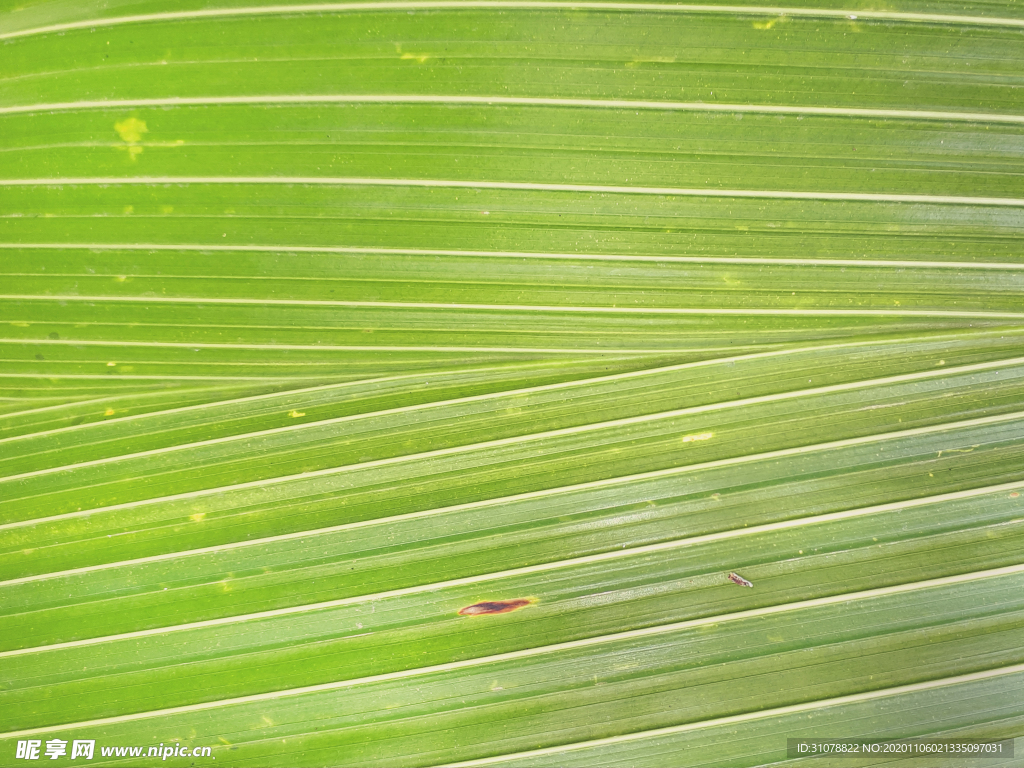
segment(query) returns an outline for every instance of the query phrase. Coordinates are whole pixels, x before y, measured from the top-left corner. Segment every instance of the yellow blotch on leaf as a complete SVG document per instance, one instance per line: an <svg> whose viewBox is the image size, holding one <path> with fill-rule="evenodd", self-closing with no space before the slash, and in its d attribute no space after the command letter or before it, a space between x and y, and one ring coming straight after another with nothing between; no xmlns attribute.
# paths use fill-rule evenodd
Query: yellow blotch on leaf
<svg viewBox="0 0 1024 768"><path fill-rule="evenodd" d="M116 411L112 408L107 408L104 413L105 416L110 416L115 415Z"/></svg>
<svg viewBox="0 0 1024 768"><path fill-rule="evenodd" d="M145 122L133 117L131 117L119 122L115 123L114 127L120 138L128 145L126 149L131 160L135 161L138 155L142 153L143 147L139 145L143 134L148 132Z"/></svg>
<svg viewBox="0 0 1024 768"><path fill-rule="evenodd" d="M682 436L681 442L685 443L708 440L713 437L713 432L704 432L704 433Z"/></svg>
<svg viewBox="0 0 1024 768"><path fill-rule="evenodd" d="M291 410L288 414L290 417L295 418L305 416L305 414L306 413L295 410Z"/></svg>
<svg viewBox="0 0 1024 768"><path fill-rule="evenodd" d="M122 141L129 143L136 143L142 140L142 135L148 132L148 130L145 122L134 117L131 117L119 122L115 123L114 127Z"/></svg>
<svg viewBox="0 0 1024 768"><path fill-rule="evenodd" d="M194 521L194 522L198 522L202 521L205 517L206 513L202 512L195 513L190 515L190 519Z"/></svg>
<svg viewBox="0 0 1024 768"><path fill-rule="evenodd" d="M403 53L400 58L403 60L414 60L421 64L424 63L431 58L429 54L420 54L420 55L409 53Z"/></svg>

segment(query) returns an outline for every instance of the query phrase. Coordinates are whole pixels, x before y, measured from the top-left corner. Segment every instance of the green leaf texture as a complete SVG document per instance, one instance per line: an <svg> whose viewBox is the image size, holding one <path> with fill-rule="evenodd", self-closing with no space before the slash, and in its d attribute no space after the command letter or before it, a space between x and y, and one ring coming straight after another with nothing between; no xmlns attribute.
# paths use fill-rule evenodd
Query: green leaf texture
<svg viewBox="0 0 1024 768"><path fill-rule="evenodd" d="M512 0L254 4L248 0L27 1L0 4L0 764L33 764L15 756L18 741L66 739L69 751L46 765L72 765L71 741L95 740L94 765L349 766L390 768L428 766L1013 766L1013 758L789 759L788 738L1011 738L1024 751L1024 424L1024 11L1016 2L813 0L802 7ZM212 749L208 757L145 757L156 744ZM515 610L462 609L507 600ZM142 758L100 748L143 746Z"/></svg>

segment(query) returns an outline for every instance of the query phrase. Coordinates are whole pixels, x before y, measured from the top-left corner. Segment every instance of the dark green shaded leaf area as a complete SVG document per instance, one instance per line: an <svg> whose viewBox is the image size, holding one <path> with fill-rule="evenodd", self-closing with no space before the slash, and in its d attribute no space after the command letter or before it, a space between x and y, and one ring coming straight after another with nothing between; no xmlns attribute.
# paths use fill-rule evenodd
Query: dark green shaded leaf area
<svg viewBox="0 0 1024 768"><path fill-rule="evenodd" d="M1016 2L814 0L801 6L472 1L262 5L235 0L0 1L0 765L30 764L18 750L36 740L46 765L412 768L435 766L723 767L1016 766L1024 749L1024 16ZM1019 756L789 758L787 738L1016 740ZM95 741L93 760L71 755L74 740Z"/></svg>

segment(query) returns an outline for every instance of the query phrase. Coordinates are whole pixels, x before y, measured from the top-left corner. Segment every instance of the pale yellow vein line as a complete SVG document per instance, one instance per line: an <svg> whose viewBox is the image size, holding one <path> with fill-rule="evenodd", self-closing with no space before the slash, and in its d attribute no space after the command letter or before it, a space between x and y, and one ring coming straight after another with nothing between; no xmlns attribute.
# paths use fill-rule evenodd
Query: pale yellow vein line
<svg viewBox="0 0 1024 768"><path fill-rule="evenodd" d="M884 347L906 343L901 339L833 343L806 347L789 348L696 361L679 364L556 383L490 393L495 397L522 395L657 375L674 372L746 361L868 347ZM431 374L417 373L358 380L339 384L329 384L282 392L276 392L123 417L123 419L110 419L103 422L70 426L37 433L0 438L0 443L29 439L40 436L97 428L101 424L116 423L122 421L156 418L172 414L206 410L224 405L251 403L278 398L291 400L291 394L300 397L315 393L370 384L382 384L400 381L441 377L454 371L442 371ZM470 369L475 372L500 370L486 367Z"/></svg>
<svg viewBox="0 0 1024 768"><path fill-rule="evenodd" d="M306 246L284 245L279 246L200 244L170 245L162 244L46 243L0 243L0 249L78 250L219 252L330 253L377 255L440 256L497 259L501 258L518 259L656 263L755 265L759 266L866 267L971 270L1024 270L1024 263L875 259L828 259L768 257L676 256L651 256L612 254L561 253L432 249L401 249L333 246ZM281 280L275 276L246 276L246 279ZM5 273L1 274L38 276L38 273ZM324 278L308 278L320 281Z"/></svg>
<svg viewBox="0 0 1024 768"><path fill-rule="evenodd" d="M538 347L408 346L366 345L352 346L339 345L257 344L226 344L93 340L0 339L0 344L79 346L99 346L119 348L171 348L227 350L231 349L250 350L295 350L341 352L418 352L441 353L482 353L507 355L516 354L532 355L536 354L594 356L635 355L667 355L675 353L702 351L726 351L730 346L709 348L705 347L628 348L608 347L550 348ZM113 378L109 375L15 374L0 373L0 378L25 378L98 379L109 381ZM118 374L116 378L126 380L164 377L129 374ZM238 379L243 377L215 377L229 380ZM186 375L172 378L189 379ZM254 380L263 380L262 376Z"/></svg>
<svg viewBox="0 0 1024 768"><path fill-rule="evenodd" d="M330 362L309 360L277 361L266 360L244 361L219 360L215 362L193 362L189 364L192 368L200 370L217 369L248 369L252 373L259 372L265 376L280 377L287 380L332 379L337 380L339 376L338 368L333 366ZM169 361L165 359L154 359L136 358L130 363L134 366L151 366L158 369L174 369L181 366L180 361ZM68 356L61 359L61 364L66 365L76 364L95 365L97 361L87 358L75 358ZM0 356L0 368L6 363L25 363L26 359L14 355L9 356ZM60 374L42 373L26 375L47 379L56 378ZM95 378L116 379L116 374L103 376L94 376ZM86 323L77 327L95 327L95 325ZM7 351L0 347L0 355L4 355ZM204 328L219 326L190 326ZM296 371L293 378L289 370ZM133 327L147 327L141 324Z"/></svg>
<svg viewBox="0 0 1024 768"><path fill-rule="evenodd" d="M329 95L294 95L227 96L211 97L178 97L116 100L89 100L0 107L0 114L8 114L96 109L111 109L118 110L149 107L257 105L304 104L410 104L523 106L637 110L805 115L878 119L960 121L1019 124L1024 123L1024 115L949 111L766 105L634 100L447 95L382 95L337 94Z"/></svg>
<svg viewBox="0 0 1024 768"><path fill-rule="evenodd" d="M391 597L428 592L446 587L473 585L489 581L624 559L714 542L834 522L872 515L1014 491L1024 488L1024 480L916 498L707 534L519 568L380 593L373 593L342 599L182 625L142 630L143 634L127 633L133 637L274 617L378 600ZM0 588L126 567L134 568L143 565L188 557L220 553L253 546L260 546L382 525L386 526L439 515L502 506L528 499L586 490L591 484L579 484L541 493L523 494L335 526L219 545L0 581ZM0 652L0 657L110 641L111 637L100 637L48 646ZM125 639L120 634L112 639Z"/></svg>
<svg viewBox="0 0 1024 768"><path fill-rule="evenodd" d="M47 33L138 23L244 16L372 11L389 11L443 9L538 9L637 12L738 14L761 16L792 16L822 18L873 20L982 26L1024 27L1024 19L883 11L838 10L834 9L713 5L695 5L655 3L577 2L557 2L550 0L410 0L405 2L327 3L212 9L157 13L93 19L38 27L0 34L0 40L11 39Z"/></svg>
<svg viewBox="0 0 1024 768"><path fill-rule="evenodd" d="M0 296L0 300L51 302L201 304L235 306L339 307L361 309L465 310L487 312L533 312L587 314L696 316L716 316L859 317L863 316L940 317L971 319L1024 319L1024 313L939 310L863 309L718 308L628 307L557 305L483 304L461 303L318 300L252 298L181 297L9 294ZM286 348L319 349L367 349L371 347L350 347L319 345L275 345L203 344L160 342L81 341L72 339L0 339L0 343L76 345L196 347L260 349ZM575 352L580 350L566 349L500 348L500 351L530 351ZM435 350L455 349L459 350L472 349L496 351L492 348L464 347L454 348L428 347ZM421 349L400 347L383 347L382 349Z"/></svg>
<svg viewBox="0 0 1024 768"><path fill-rule="evenodd" d="M19 418L51 412L71 409L82 406L93 406L121 402L123 396L110 394L99 398L86 395L77 400L67 401L62 400L55 404L3 414L1 419ZM203 393L215 394L223 389L232 389L232 387L203 387L187 389L176 389L173 393L163 392L148 392L140 393L140 398L153 397L165 397L171 394L188 396ZM0 443L17 440L62 430L77 429L92 427L101 422L92 422L55 429L13 436L6 438L0 438ZM150 414L138 414L121 418L139 418ZM107 423L113 419L106 419Z"/></svg>
<svg viewBox="0 0 1024 768"><path fill-rule="evenodd" d="M655 729L545 748L439 765L437 768L466 768L499 764L514 760L535 758L592 748L615 745L639 740L668 736L692 731L739 724L770 718L810 712L818 713L824 708L848 705L982 681L1015 674L1024 673L1024 663L1000 668L865 692L827 699L819 699L798 704Z"/></svg>
<svg viewBox="0 0 1024 768"><path fill-rule="evenodd" d="M4 414L2 418L22 417L44 413L59 410L73 408L77 406L97 406L106 403L115 402L118 398L114 396L107 396L100 398L89 398L89 396L84 396L80 399L69 402L62 401L55 404L33 408L21 411ZM198 390L192 389L183 392L190 392L203 391L202 389ZM161 393L159 394L165 395L168 393ZM8 439L18 439L16 438L5 438Z"/></svg>
<svg viewBox="0 0 1024 768"><path fill-rule="evenodd" d="M743 407L900 384L931 379L948 378L1024 365L1024 356L958 366L795 390L713 403L541 432L510 439L518 442L537 441L568 435L618 428ZM62 474L84 468L155 456L159 456L211 446L250 441L254 439L364 421L377 418L403 415L470 404L501 400L520 393L500 392L399 407L244 433L70 464L0 477L0 484L54 474ZM485 442L460 447L467 451L493 447L503 443ZM409 454L408 461L417 460L428 454ZM575 388L586 384L574 382ZM656 369L659 374L665 373L665 369ZM643 372L650 377L653 372Z"/></svg>
<svg viewBox="0 0 1024 768"><path fill-rule="evenodd" d="M661 187L486 181L470 181L443 179L371 178L367 177L292 177L288 176L252 177L138 177L67 177L0 180L0 187L154 185L275 185L405 187L440 189L486 189L510 191L587 193L594 194L625 194L651 196L771 199L858 202L875 202L1012 207L1024 207L1024 199L1016 198L933 195L783 191L773 190L737 190Z"/></svg>
<svg viewBox="0 0 1024 768"><path fill-rule="evenodd" d="M0 734L1 740L49 732L58 729L86 728L141 720L316 693L340 690L357 686L449 672L611 643L655 636L697 627L800 610L881 597L1024 573L1024 564L844 594L720 615L548 645L454 662L326 683L162 709L78 722L52 725ZM981 679L985 672L946 680ZM1024 671L1024 664L1004 669L1003 674L1010 674L1004 670Z"/></svg>
<svg viewBox="0 0 1024 768"><path fill-rule="evenodd" d="M337 468L331 468L231 485L127 502L119 504L2 524L0 530L7 530L66 520L75 519L176 501L223 494L228 492L273 486L278 487L290 482L299 482L366 469L405 463L413 459L422 460L460 454L472 450L513 445L535 440L536 435L527 435L410 455L377 460ZM586 487L594 488L619 484L624 482L677 475L713 468L739 465L763 460L808 454L816 452L969 428L979 426L989 426L1024 419L1024 411L1010 413L864 436L740 456L596 481ZM568 428L567 433L586 431L586 428Z"/></svg>
<svg viewBox="0 0 1024 768"><path fill-rule="evenodd" d="M107 375L37 373L0 373L0 379L90 380L103 381L113 385L121 382L140 381L201 381L216 382L245 381L275 383L279 382L329 379L329 374L318 376L239 376L162 375L119 374L115 376ZM43 343L46 340L32 340L32 344ZM0 344L12 341L0 339ZM87 345L83 341L74 344ZM19 343L30 343L23 340Z"/></svg>

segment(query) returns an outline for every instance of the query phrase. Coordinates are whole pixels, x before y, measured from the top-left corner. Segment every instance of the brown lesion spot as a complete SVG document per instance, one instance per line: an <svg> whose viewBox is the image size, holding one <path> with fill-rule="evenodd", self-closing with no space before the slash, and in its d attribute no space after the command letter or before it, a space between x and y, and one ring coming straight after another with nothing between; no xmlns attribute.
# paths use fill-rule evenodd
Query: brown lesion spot
<svg viewBox="0 0 1024 768"><path fill-rule="evenodd" d="M516 599L512 600L492 601L481 602L470 605L463 608L458 611L458 615L469 616L508 613L532 604L535 601L531 599Z"/></svg>

